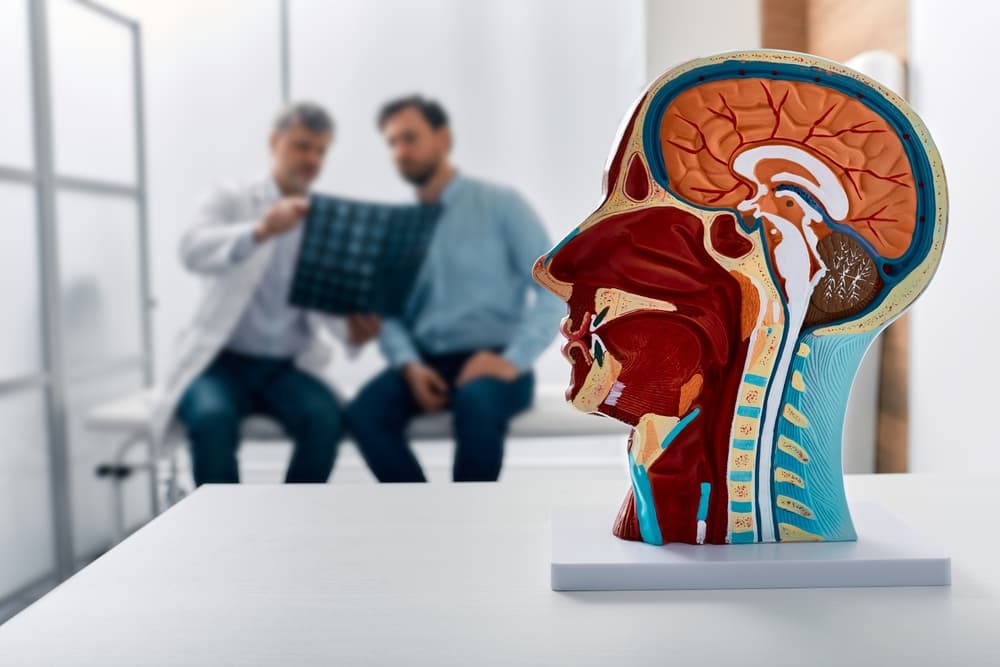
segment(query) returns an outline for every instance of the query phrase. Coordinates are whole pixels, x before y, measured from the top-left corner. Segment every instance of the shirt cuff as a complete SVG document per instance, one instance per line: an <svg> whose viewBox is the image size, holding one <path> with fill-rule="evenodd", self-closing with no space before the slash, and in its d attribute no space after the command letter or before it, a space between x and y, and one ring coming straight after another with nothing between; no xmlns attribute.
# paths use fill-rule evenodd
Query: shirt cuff
<svg viewBox="0 0 1000 667"><path fill-rule="evenodd" d="M402 369L407 364L411 362L419 362L421 357L413 350L406 350L404 351L399 351L390 355L389 361L391 366L396 369Z"/></svg>
<svg viewBox="0 0 1000 667"><path fill-rule="evenodd" d="M508 348L502 355L503 358L511 363L522 373L530 371L533 365L534 357L523 353L515 348Z"/></svg>

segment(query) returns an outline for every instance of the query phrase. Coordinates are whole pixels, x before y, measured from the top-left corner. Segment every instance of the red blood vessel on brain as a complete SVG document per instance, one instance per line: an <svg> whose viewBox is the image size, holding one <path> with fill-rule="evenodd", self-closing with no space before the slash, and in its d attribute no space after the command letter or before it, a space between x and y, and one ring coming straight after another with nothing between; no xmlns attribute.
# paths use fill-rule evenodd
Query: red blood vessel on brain
<svg viewBox="0 0 1000 667"><path fill-rule="evenodd" d="M754 51L721 55L688 63L663 74L641 97L627 117L607 167L602 205L534 266L535 279L567 303L564 354L573 367L567 397L577 409L621 420L634 427L627 447L632 484L612 530L621 538L650 542L727 543L857 539L844 496L841 456L843 418L854 373L875 336L910 305L928 283L939 262L946 225L946 192L940 159L923 124L899 97L856 72L829 61L787 52Z"/></svg>

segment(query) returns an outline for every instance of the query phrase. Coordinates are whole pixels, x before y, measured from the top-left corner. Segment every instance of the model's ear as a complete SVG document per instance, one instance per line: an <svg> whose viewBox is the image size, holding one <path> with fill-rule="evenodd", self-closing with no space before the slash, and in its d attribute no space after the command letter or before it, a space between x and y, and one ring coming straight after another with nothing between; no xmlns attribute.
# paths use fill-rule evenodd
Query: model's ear
<svg viewBox="0 0 1000 667"><path fill-rule="evenodd" d="M448 126L444 126L438 130L441 134L441 140L443 141L445 152L450 153L453 147L453 136L451 131Z"/></svg>

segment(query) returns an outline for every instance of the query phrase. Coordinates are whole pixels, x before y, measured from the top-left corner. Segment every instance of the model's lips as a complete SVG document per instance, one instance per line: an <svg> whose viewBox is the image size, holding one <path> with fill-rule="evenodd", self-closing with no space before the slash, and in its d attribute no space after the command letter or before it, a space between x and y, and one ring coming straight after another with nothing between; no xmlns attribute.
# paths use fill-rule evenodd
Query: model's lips
<svg viewBox="0 0 1000 667"><path fill-rule="evenodd" d="M560 332L565 337L566 341L561 348L561 352L570 365L570 381L565 393L566 400L572 403L583 384L594 362L590 348L591 344L590 329L592 318L588 310L581 315L579 309L575 314L572 304L568 304L569 313L560 324Z"/></svg>
<svg viewBox="0 0 1000 667"><path fill-rule="evenodd" d="M560 327L560 332L567 339L561 349L563 356L571 363L575 363L571 352L575 349L581 350L584 362L589 366L593 361L590 351L590 328L593 316L587 311L582 318L578 318L580 322L579 326L574 327L572 313L562 320Z"/></svg>

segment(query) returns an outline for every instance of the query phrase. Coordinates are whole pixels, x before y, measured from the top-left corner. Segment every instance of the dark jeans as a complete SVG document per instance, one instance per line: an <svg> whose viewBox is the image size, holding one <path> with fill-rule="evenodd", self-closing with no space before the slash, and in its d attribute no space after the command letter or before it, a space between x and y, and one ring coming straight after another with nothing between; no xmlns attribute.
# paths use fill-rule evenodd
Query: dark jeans
<svg viewBox="0 0 1000 667"><path fill-rule="evenodd" d="M337 399L322 382L297 368L291 360L262 358L223 351L189 387L180 400L177 415L186 430L190 443L195 484L239 482L239 474L236 454L240 443L240 423L248 415L261 414L275 419L294 442L294 450L284 480L291 483L321 483L327 480L332 470L339 441L342 435L342 411Z"/></svg>
<svg viewBox="0 0 1000 667"><path fill-rule="evenodd" d="M505 437L510 419L531 405L534 388L534 375L529 372L510 382L492 378L480 378L455 389L454 381L471 353L432 356L424 355L423 362L435 370L446 380L451 390L449 408L452 413L456 447L453 468L453 481L497 481L501 469ZM425 476L407 441L405 431L410 420L421 412L400 369L388 369L365 386L347 409L346 416L361 453L377 479L382 482L424 482Z"/></svg>

